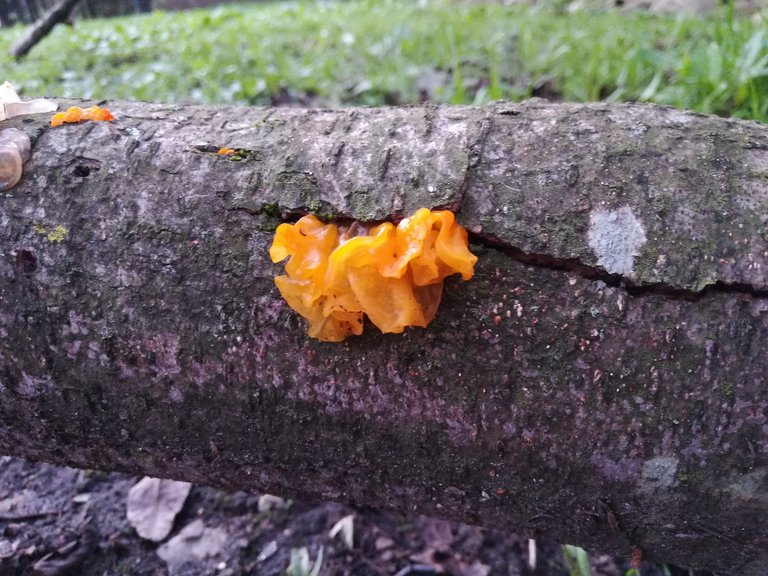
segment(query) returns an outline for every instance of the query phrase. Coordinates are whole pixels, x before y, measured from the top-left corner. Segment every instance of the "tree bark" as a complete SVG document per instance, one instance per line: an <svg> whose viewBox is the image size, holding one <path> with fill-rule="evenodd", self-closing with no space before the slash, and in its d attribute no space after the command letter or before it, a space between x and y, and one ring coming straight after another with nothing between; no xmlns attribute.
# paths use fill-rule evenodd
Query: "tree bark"
<svg viewBox="0 0 768 576"><path fill-rule="evenodd" d="M82 0L61 0L42 15L30 28L30 29L13 44L10 50L10 54L18 61L22 58L54 28L57 24L66 20L69 16L75 7Z"/></svg>
<svg viewBox="0 0 768 576"><path fill-rule="evenodd" d="M723 573L764 575L768 559L768 130L761 125L642 105L554 105L533 101L522 104L334 110L212 108L114 102L117 121L48 127L46 118L13 119L34 141L22 182L0 198L0 452L82 467L115 469L227 487L353 502L550 535L564 542L627 554L637 545L648 557ZM448 281L438 316L429 328L384 336L369 325L363 335L335 345L307 339L304 323L281 301L271 278L282 271L266 255L275 226L308 211L330 218L394 219L422 207L451 207L470 231L479 262L472 282ZM221 145L239 150L235 159L214 154Z"/></svg>

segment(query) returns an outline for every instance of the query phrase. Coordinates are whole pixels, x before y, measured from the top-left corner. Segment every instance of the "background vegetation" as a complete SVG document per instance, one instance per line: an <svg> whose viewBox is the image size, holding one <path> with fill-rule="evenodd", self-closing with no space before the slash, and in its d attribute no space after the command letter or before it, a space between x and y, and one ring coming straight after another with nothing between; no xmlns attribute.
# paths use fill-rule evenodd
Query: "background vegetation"
<svg viewBox="0 0 768 576"><path fill-rule="evenodd" d="M0 78L11 79L25 94L96 99L122 98L177 102L257 104L371 105L412 103L427 99L454 103L481 103L500 98L516 100L536 95L572 101L650 101L704 112L767 121L768 109L768 45L766 16L740 17L726 9L706 17L662 17L640 12L570 10L555 0L534 8L487 3L449 1L360 0L352 1L234 4L208 9L76 22L75 27L61 26L32 51L23 63L0 62ZM0 29L0 51L6 51L22 28Z"/></svg>

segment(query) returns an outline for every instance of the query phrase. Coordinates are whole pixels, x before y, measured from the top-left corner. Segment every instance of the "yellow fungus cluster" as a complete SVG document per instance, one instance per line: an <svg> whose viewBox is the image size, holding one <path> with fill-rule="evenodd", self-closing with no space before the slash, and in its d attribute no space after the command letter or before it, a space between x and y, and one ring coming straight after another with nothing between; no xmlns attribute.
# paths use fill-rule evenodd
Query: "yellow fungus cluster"
<svg viewBox="0 0 768 576"><path fill-rule="evenodd" d="M282 224L278 228L269 254L274 263L289 258L285 268L287 274L275 278L276 285L286 302L309 322L308 335L326 341L341 341L351 334L362 334L364 313L382 332L401 333L407 325L425 327L434 317L440 301L444 278L458 272L464 280L471 279L477 258L469 250L466 230L456 222L452 212L420 209L412 217L404 219L396 226L391 223L383 223L369 228L356 223L342 229L333 224L325 224L313 216L304 216L295 224Z"/></svg>
<svg viewBox="0 0 768 576"><path fill-rule="evenodd" d="M77 106L72 106L65 111L54 114L49 124L53 127L59 126L65 123L76 123L87 120L100 122L103 121L113 121L116 119L108 109L97 106L93 106L84 109Z"/></svg>

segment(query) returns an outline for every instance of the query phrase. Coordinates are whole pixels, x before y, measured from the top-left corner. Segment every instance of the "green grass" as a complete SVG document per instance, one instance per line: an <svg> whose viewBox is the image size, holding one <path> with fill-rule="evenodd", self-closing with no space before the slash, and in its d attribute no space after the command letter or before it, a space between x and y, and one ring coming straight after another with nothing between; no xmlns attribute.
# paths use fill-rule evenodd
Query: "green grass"
<svg viewBox="0 0 768 576"><path fill-rule="evenodd" d="M417 102L423 93L439 102L480 103L499 98L521 99L544 91L570 101L651 101L722 115L768 120L768 40L764 24L723 13L700 19L670 19L640 13L586 12L568 13L554 6L537 9L434 0L421 6L410 0L372 0L344 2L298 2L231 6L181 13L161 13L102 21L78 22L75 28L60 26L21 63L0 62L0 77L12 80L25 94L91 98L125 98L173 102L268 104L275 95L308 96L314 104L373 105ZM21 28L0 30L0 51L6 51Z"/></svg>
<svg viewBox="0 0 768 576"><path fill-rule="evenodd" d="M579 547L571 545L563 545L562 548L564 560L566 566L569 572L569 576L592 576L591 569L588 553L583 549Z"/></svg>

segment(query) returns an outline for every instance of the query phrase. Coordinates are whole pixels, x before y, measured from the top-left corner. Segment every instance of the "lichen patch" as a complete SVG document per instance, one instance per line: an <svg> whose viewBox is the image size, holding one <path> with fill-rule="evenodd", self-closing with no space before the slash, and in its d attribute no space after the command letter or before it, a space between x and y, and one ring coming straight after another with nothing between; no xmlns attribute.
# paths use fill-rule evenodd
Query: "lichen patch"
<svg viewBox="0 0 768 576"><path fill-rule="evenodd" d="M646 243L646 235L643 225L635 216L630 207L625 206L615 210L594 209L590 215L590 224L588 232L588 241L589 245L598 257L598 262L608 273L629 276L633 275L634 260L640 249Z"/></svg>
<svg viewBox="0 0 768 576"><path fill-rule="evenodd" d="M677 473L679 462L677 458L673 456L659 456L648 460L643 463L638 487L641 493L652 493L656 491L664 491L669 489L675 485L677 481Z"/></svg>

